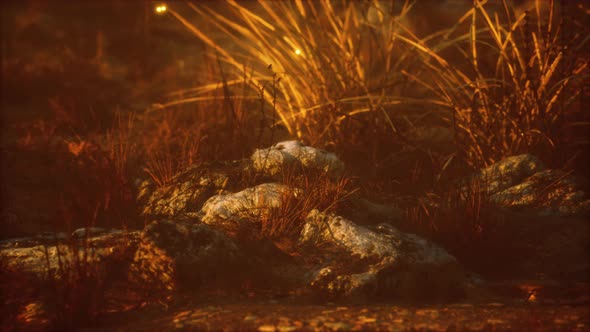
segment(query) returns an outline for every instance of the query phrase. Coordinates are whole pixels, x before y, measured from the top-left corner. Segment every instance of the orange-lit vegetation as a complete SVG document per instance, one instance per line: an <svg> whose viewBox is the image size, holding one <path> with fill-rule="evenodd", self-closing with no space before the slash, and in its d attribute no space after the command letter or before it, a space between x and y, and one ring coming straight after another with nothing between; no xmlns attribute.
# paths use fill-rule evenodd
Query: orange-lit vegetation
<svg viewBox="0 0 590 332"><path fill-rule="evenodd" d="M296 194L286 193L281 197L282 203L278 208L272 208L262 221L260 233L261 238L268 238L280 244L295 243L300 233L306 218L312 210L317 209L323 212L337 212L346 206L347 201L357 189L351 188L351 179L344 177L333 179L329 178L322 172L307 172L301 173L294 169L283 173L281 182L292 188L296 188Z"/></svg>
<svg viewBox="0 0 590 332"><path fill-rule="evenodd" d="M563 2L559 10L551 1L546 12L542 14L545 4L538 1L533 12L524 12L516 17L505 1L501 12L488 12L483 2L475 1L473 8L460 19L455 26L432 39L441 40L433 45L431 39L427 42L400 36L402 40L415 48L428 70L426 79L404 69L405 74L421 83L433 93L441 104L452 111L452 122L459 155L475 167L486 166L505 157L525 152L536 154L561 166L570 158L578 158L581 151L588 148L587 143L581 137L573 138L566 134L572 127L588 125L577 121L577 117L584 117L581 98L583 80L588 76L588 64L584 52L587 48L587 35L576 32L576 22L565 17L575 17L574 13L568 12ZM442 55L448 48L459 48L450 55L460 58L465 65L456 65L457 59ZM469 22L469 33L462 34L460 28Z"/></svg>
<svg viewBox="0 0 590 332"><path fill-rule="evenodd" d="M360 193L380 201L403 202L407 212L406 228L428 236L475 265L480 252L505 254L489 200L476 182L462 189L454 181L472 170L518 153L532 153L551 166L584 173L589 156L587 97L589 40L588 7L584 2L540 1L528 13L512 6L510 1L475 1L449 26L433 31L417 27L414 12L420 9L410 1L319 1L203 2L188 3L174 2L145 10L166 15L141 17L137 21L159 20L166 34L179 24L194 37L178 43L198 43L204 50L191 79L182 78L183 90L177 90L184 65L160 66L159 59L171 55L147 42L135 53L122 51L129 63L127 79L133 78L132 87L112 86L107 77L117 76L117 66L108 66L104 54L104 35L99 30L94 38L76 37L86 43L82 49L63 47L54 58L32 60L26 66L11 53L3 67L3 77L41 85L17 87L27 95L39 90L44 107L51 111L22 121L20 113L7 119L20 125L7 138L16 142L6 182L11 196L20 197L40 192L24 203L37 205L49 215L39 223L24 221L16 227L4 217L0 229L11 235L29 235L41 230L70 230L84 226L136 228L144 225L135 206L136 180L149 178L158 186L168 185L175 174L194 164L248 157L255 148L264 147L288 137L336 152L359 179ZM288 172L282 181L303 191L300 197L285 197L285 203L263 220L260 235L288 248L309 210L334 210L351 195L350 179L331 179L316 174L296 175ZM60 278L47 279L61 328L82 324L70 319L89 320L101 309L104 277L87 259L74 258L59 266ZM449 134L450 140L433 140L430 146L415 137L424 128L436 127ZM38 18L34 12L15 19L15 33L25 30ZM141 110L125 104L125 97L142 99ZM31 185L20 173L43 178L37 188ZM45 75L61 84L53 86L37 78ZM64 39L64 31L53 31L59 43ZM105 85L124 92L101 92ZM72 243L64 257L79 249ZM2 96L11 104L19 95ZM87 88L79 95L75 88Z"/></svg>
<svg viewBox="0 0 590 332"><path fill-rule="evenodd" d="M269 63L282 80L276 84L278 99L268 94L263 97L275 105L278 120L294 136L302 138L313 145L328 146L353 160L360 154L365 154L371 165L397 166L385 160L391 153L414 148L408 141L412 130L423 125L441 124L453 133L457 159L473 167L485 166L506 156L530 151L560 167L566 163L582 165L585 161L586 139L565 134L572 128L587 127L587 119L582 111L582 83L588 72L586 60L587 37L578 29L586 14L564 4L539 2L530 12L512 8L507 2L477 1L455 24L426 36L415 36L408 17L413 5L408 1L392 7L384 2L341 2L320 1L312 3L292 2L263 2L258 8L232 2L222 12L205 4L178 5L168 11L210 48L213 57L229 68L230 82L239 82L238 77L250 74L249 84L254 88L272 80L265 68ZM442 165L451 156L434 154L433 165ZM191 21L185 17L192 11L202 17L203 21ZM191 91L192 98L207 90L203 88Z"/></svg>
<svg viewBox="0 0 590 332"><path fill-rule="evenodd" d="M583 5L539 1L529 8L513 7L508 1L476 1L449 26L419 36L411 20L413 2L319 2L297 2L262 2L259 7L231 1L222 11L206 4L172 5L168 12L211 49L210 56L229 69L224 81L239 82L238 77L250 74L250 89L273 82L277 95L263 95L267 103L273 103L278 123L284 125L290 134L318 147L327 147L341 154L350 166L364 172L364 188L388 189L382 195L392 191L437 197L433 207L419 204L410 208L410 215L420 232L451 246L456 253L476 244L483 250L496 250L484 238L494 227L492 217L481 211L491 207L484 194L472 188L467 196L458 194L449 180L466 169L486 166L507 156L531 152L556 167L584 167L587 160L588 115L584 111L584 81L588 76L588 37L580 29L588 13L574 9ZM442 126L452 134L451 142L437 142L426 148L415 143L411 136L422 126ZM208 90L203 87L192 91L189 100ZM441 151L440 144L454 144L454 149ZM187 19L192 12L204 19L199 21ZM266 65L271 64L275 76L269 75ZM582 128L572 136L572 128Z"/></svg>

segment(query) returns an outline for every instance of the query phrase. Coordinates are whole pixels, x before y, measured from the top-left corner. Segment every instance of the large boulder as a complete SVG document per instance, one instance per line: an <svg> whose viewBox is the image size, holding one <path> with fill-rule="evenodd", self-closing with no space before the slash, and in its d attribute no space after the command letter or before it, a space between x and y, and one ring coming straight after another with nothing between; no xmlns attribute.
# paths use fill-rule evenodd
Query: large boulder
<svg viewBox="0 0 590 332"><path fill-rule="evenodd" d="M285 141L276 144L269 148L256 150L251 157L252 165L256 171L271 176L275 176L279 175L287 170L292 170L301 167L325 172L330 176L340 176L344 171L344 164L335 154L319 149L307 146L298 141Z"/></svg>
<svg viewBox="0 0 590 332"><path fill-rule="evenodd" d="M233 273L234 269L242 264L243 256L235 243L222 233L202 224L195 224L188 221L174 221L162 220L153 222L146 227L141 234L141 239L128 275L134 284L142 287L154 294L163 293L173 293L183 289L195 290L200 288L203 284Z"/></svg>
<svg viewBox="0 0 590 332"><path fill-rule="evenodd" d="M309 278L311 287L324 296L331 298L360 299L372 298L393 299L406 299L447 297L459 295L464 281L464 273L456 259L438 246L416 235L403 233L387 223L372 227L359 226L352 221L332 214L327 214L314 210L309 215L304 226L298 243L304 255L318 256Z"/></svg>

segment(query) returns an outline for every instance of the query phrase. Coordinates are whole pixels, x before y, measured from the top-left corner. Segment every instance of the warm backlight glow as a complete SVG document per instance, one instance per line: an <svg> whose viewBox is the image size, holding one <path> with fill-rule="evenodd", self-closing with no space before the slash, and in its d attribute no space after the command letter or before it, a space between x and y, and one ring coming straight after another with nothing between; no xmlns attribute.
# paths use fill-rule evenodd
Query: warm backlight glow
<svg viewBox="0 0 590 332"><path fill-rule="evenodd" d="M155 9L156 13L157 13L161 14L166 12L167 10L167 6L163 4L156 6Z"/></svg>
<svg viewBox="0 0 590 332"><path fill-rule="evenodd" d="M300 49L296 49L295 52L296 55L301 55L302 53Z"/></svg>

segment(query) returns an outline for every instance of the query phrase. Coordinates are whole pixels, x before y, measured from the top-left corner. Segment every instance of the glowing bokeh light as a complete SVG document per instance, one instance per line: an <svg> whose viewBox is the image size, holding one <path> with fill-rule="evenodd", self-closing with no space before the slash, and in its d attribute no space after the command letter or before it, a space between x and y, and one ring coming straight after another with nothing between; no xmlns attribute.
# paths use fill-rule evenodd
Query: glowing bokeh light
<svg viewBox="0 0 590 332"><path fill-rule="evenodd" d="M295 52L296 55L301 55L302 53L300 49L296 49Z"/></svg>
<svg viewBox="0 0 590 332"><path fill-rule="evenodd" d="M155 7L155 9L156 13L161 14L165 13L167 10L167 6L165 4L161 4Z"/></svg>

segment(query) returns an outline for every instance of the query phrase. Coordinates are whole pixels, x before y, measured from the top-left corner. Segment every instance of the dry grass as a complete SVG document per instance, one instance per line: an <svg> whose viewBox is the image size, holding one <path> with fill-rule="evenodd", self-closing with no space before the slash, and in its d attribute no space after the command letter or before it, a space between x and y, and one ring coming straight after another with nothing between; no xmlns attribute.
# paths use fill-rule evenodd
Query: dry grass
<svg viewBox="0 0 590 332"><path fill-rule="evenodd" d="M67 246L57 246L58 250L57 256L58 260L58 267L50 266L47 259L47 268L48 272L41 288L45 290L43 299L47 308L51 311L52 323L56 329L70 329L88 324L94 324L96 316L105 308L105 281L108 276L102 275L93 253L87 244L80 246L75 239Z"/></svg>
<svg viewBox="0 0 590 332"><path fill-rule="evenodd" d="M407 17L414 7L409 1L389 5L379 1L325 1L312 2L281 2L261 1L255 5L231 1L225 6L212 6L206 3L173 4L168 12L209 48L209 56L228 72L223 79L224 88L231 87L247 76L250 90L255 92L272 83L277 93L261 95L277 114L273 125L281 124L294 136L320 147L331 146L340 151L361 144L366 148L361 153L374 164L380 163L378 154L398 153L405 145L411 145L404 137L418 123L441 121L454 131L458 156L474 168L484 166L508 156L531 151L547 161L559 156L561 165L569 161L561 148L567 144L569 155L584 154L584 140L563 134L568 128L584 126L587 120L574 106L579 100L583 78L588 76L588 67L581 53L587 45L586 33L578 26L588 15L572 6L560 8L553 3L538 2L534 11L514 13L506 1L495 7L478 0L454 25L427 36L416 36ZM186 91L187 95L174 103L199 102L207 97L202 96L219 86L213 83ZM196 14L204 20L192 23L187 17ZM583 14L570 15L573 10ZM385 143L392 148L383 150Z"/></svg>
<svg viewBox="0 0 590 332"><path fill-rule="evenodd" d="M486 166L505 157L525 152L535 154L544 159L551 160L567 147L574 154L588 148L586 144L581 148L579 138L577 142L566 142L565 132L572 126L583 125L575 120L577 110L574 106L579 100L582 89L582 80L588 76L589 70L583 54L588 40L587 29L576 25L588 19L572 12L574 5L569 6L562 2L560 8L553 2L537 2L533 12L521 12L516 18L506 1L502 1L503 12L492 11L486 7L486 1L477 0L473 6L456 24L438 38L429 40L400 36L400 40L415 48L429 74L424 78L404 69L404 74L428 88L440 104L452 110L452 116L449 120L454 129L460 156L476 167ZM459 66L456 59L440 56L449 48L456 48L454 55L460 54L467 66ZM465 33L461 32L465 24L469 30ZM549 5L546 12L541 9L545 5Z"/></svg>
<svg viewBox="0 0 590 332"><path fill-rule="evenodd" d="M405 81L399 67L407 60L407 54L398 52L397 32L400 28L397 18L375 23L371 26L364 13L371 5L375 11L383 11L377 1L364 3L356 2L337 3L329 1L307 2L273 2L261 1L257 9L245 3L231 2L221 8L203 3L190 4L186 7L174 4L168 11L191 32L210 48L210 57L219 59L221 65L228 68L227 85L239 83L239 77L247 76L253 92L272 84L276 91L262 96L275 112L276 122L284 126L292 136L306 139L313 145L325 145L327 141L341 139L341 127L348 122L365 124L364 114L369 113L391 131L396 131L385 107L411 100L399 96ZM177 102L199 101L199 95L216 86L212 84L190 90L192 97ZM202 22L190 22L186 17L191 11L203 18ZM406 2L397 17L401 18L406 14L410 6Z"/></svg>
<svg viewBox="0 0 590 332"><path fill-rule="evenodd" d="M351 187L351 179L346 177L331 179L323 172L313 172L309 171L302 173L298 170L291 170L283 173L282 182L292 188L297 188L295 195L289 192L284 194L278 207L270 209L269 213L264 215L261 225L260 236L274 241L282 249L289 252L300 233L307 216L312 210L317 209L323 212L337 212L345 206L347 201L356 190Z"/></svg>
<svg viewBox="0 0 590 332"><path fill-rule="evenodd" d="M498 207L492 203L485 190L486 184L475 180L462 185L452 184L447 186L438 192L412 198L412 203L407 203L406 212L406 220L403 226L406 230L420 234L434 241L442 246L464 263L480 272L485 268L500 269L507 263L505 255L509 250L510 246L505 243L507 238L499 230ZM481 260L484 255L487 260Z"/></svg>
<svg viewBox="0 0 590 332"><path fill-rule="evenodd" d="M412 187L416 196L424 189L423 182L430 186L445 183L451 161L460 159L473 167L482 167L510 155L526 152L562 164L585 153L589 143L569 134L571 128L587 128L590 119L582 111L583 80L588 78L587 51L588 27L579 25L585 13L567 16L566 9L550 3L550 10L515 14L504 1L502 11L496 12L479 0L452 26L428 36L417 36L405 20L413 8L410 1L398 2L390 9L381 1L262 1L255 6L248 2L171 4L170 13L207 47L205 85L170 93L164 101L139 115L85 108L86 101L60 96L49 101L55 118L39 121L20 142L27 148L36 143L33 136L40 136L38 148L55 154L55 169L61 172L60 194L65 217L55 220L56 228L78 225L123 227L137 224L132 183L142 170L159 186L167 185L175 174L191 165L209 161L245 158L255 148L277 142L282 126L289 134L317 147L330 147L345 159L362 165L379 193ZM473 183L466 189L444 186L408 208L408 227L442 244L454 253L472 260L501 249L491 205L479 183ZM272 239L288 252L310 210L336 211L353 192L349 178L331 179L322 174L286 172L283 182L302 191L297 197L286 195L280 207L271 211L262 221L260 237ZM76 243L64 251L57 275L47 278L60 327L78 326L74 319L91 320L101 307L104 277L86 256L79 257ZM404 137L419 124L436 124L453 128L458 153L442 156L416 148ZM202 20L190 22L189 15L197 15ZM408 181L395 184L395 175ZM106 130L105 139L96 138Z"/></svg>

